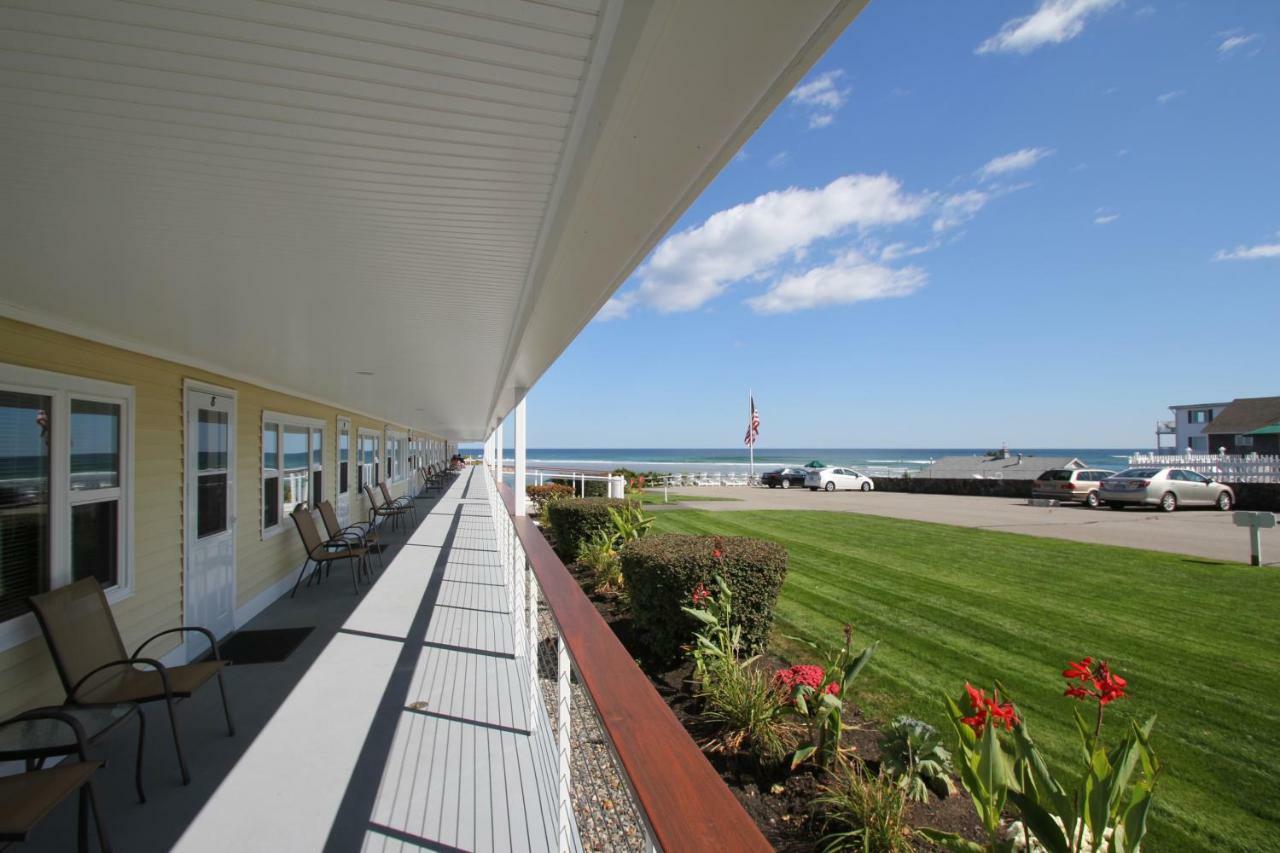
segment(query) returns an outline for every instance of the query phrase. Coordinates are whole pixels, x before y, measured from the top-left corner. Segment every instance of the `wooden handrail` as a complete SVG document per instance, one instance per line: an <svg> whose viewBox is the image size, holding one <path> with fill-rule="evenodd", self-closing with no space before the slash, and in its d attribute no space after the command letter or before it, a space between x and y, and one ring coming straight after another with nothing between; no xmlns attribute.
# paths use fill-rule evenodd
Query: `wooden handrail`
<svg viewBox="0 0 1280 853"><path fill-rule="evenodd" d="M730 791L557 556L530 518L515 516L512 489L504 484L498 486L506 509L547 604L573 660L579 678L594 703L604 730L638 799L659 848L665 851L703 850L762 851L772 850L752 819Z"/></svg>

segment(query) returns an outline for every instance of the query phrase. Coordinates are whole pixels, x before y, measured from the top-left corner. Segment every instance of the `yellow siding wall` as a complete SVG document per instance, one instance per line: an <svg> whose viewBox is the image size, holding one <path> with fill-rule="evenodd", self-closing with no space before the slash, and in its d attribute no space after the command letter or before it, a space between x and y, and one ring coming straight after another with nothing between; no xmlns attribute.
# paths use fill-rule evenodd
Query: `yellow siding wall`
<svg viewBox="0 0 1280 853"><path fill-rule="evenodd" d="M0 317L0 362L128 385L134 388L133 531L134 594L113 606L126 645L131 649L153 633L182 624L183 402L184 378L206 382L237 391L236 476L237 540L237 608L299 568L305 555L290 522L284 533L264 539L259 531L261 514L261 422L264 409L324 421L323 492L334 502L338 481L336 455L337 416L350 417L352 448L359 428L377 429L383 436L387 427L409 433L403 425L371 420L338 409L182 365ZM60 703L64 697L42 638L0 651L0 719L34 705ZM362 496L351 501L352 520L364 518L368 507ZM159 656L173 648L177 641L159 641L147 653ZM355 488L354 449L349 476ZM415 431L413 437L439 438ZM403 492L412 478L393 490Z"/></svg>

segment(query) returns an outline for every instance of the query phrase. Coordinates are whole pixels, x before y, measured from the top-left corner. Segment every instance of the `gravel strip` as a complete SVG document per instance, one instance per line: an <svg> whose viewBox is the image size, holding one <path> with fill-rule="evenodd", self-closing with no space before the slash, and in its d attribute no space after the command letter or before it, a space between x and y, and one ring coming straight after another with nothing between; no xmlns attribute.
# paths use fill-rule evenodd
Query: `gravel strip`
<svg viewBox="0 0 1280 853"><path fill-rule="evenodd" d="M593 706L583 687L576 679L571 680L570 737L570 795L583 848L590 851L636 851L648 849L647 833L630 788L624 780L613 752L609 746ZM539 622L539 674L545 703L553 726L557 724L556 648L554 624L548 609L540 605Z"/></svg>

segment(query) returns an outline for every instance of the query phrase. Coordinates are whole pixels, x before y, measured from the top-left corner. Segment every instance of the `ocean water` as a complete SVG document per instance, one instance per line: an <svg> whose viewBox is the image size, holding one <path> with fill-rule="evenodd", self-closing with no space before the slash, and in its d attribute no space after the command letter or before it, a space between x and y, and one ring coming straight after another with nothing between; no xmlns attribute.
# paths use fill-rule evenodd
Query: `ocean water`
<svg viewBox="0 0 1280 853"><path fill-rule="evenodd" d="M746 448L530 448L527 455L528 467L567 468L582 471L607 471L622 467L638 471L734 474L748 472L748 456ZM980 457L993 448L757 448L755 452L756 472L784 466L802 466L815 459L825 464L884 471L917 471L927 466L931 461L944 456L969 455ZM1077 457L1090 466L1118 470L1126 465L1129 455L1146 449L1132 448L1010 448L1011 453L1022 452L1025 461L1034 464L1036 457Z"/></svg>

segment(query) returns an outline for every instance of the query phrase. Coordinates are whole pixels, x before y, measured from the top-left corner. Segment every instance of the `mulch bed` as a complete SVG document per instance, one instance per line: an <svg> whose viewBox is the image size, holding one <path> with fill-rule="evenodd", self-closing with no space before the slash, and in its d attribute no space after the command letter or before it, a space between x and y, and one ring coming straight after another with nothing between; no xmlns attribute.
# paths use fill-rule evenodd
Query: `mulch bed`
<svg viewBox="0 0 1280 853"><path fill-rule="evenodd" d="M706 756L775 849L787 853L818 850L823 828L813 819L812 805L820 784L820 771L809 765L789 774L784 768L761 768L748 754L710 753ZM695 740L701 743L712 735L697 717L697 701L690 691L691 664L684 661L674 667L649 661L645 648L637 641L629 614L616 595L591 591L588 573L571 564L569 570L629 652L639 661L657 691ZM943 799L932 793L928 802L909 804L908 818L913 827L929 827L960 834L977 842L986 841L969 796L957 785L957 793ZM865 718L858 708L846 706L844 744L874 772L879 764L880 721ZM772 668L790 664L772 657L765 662ZM917 849L932 850L937 848L917 839Z"/></svg>

